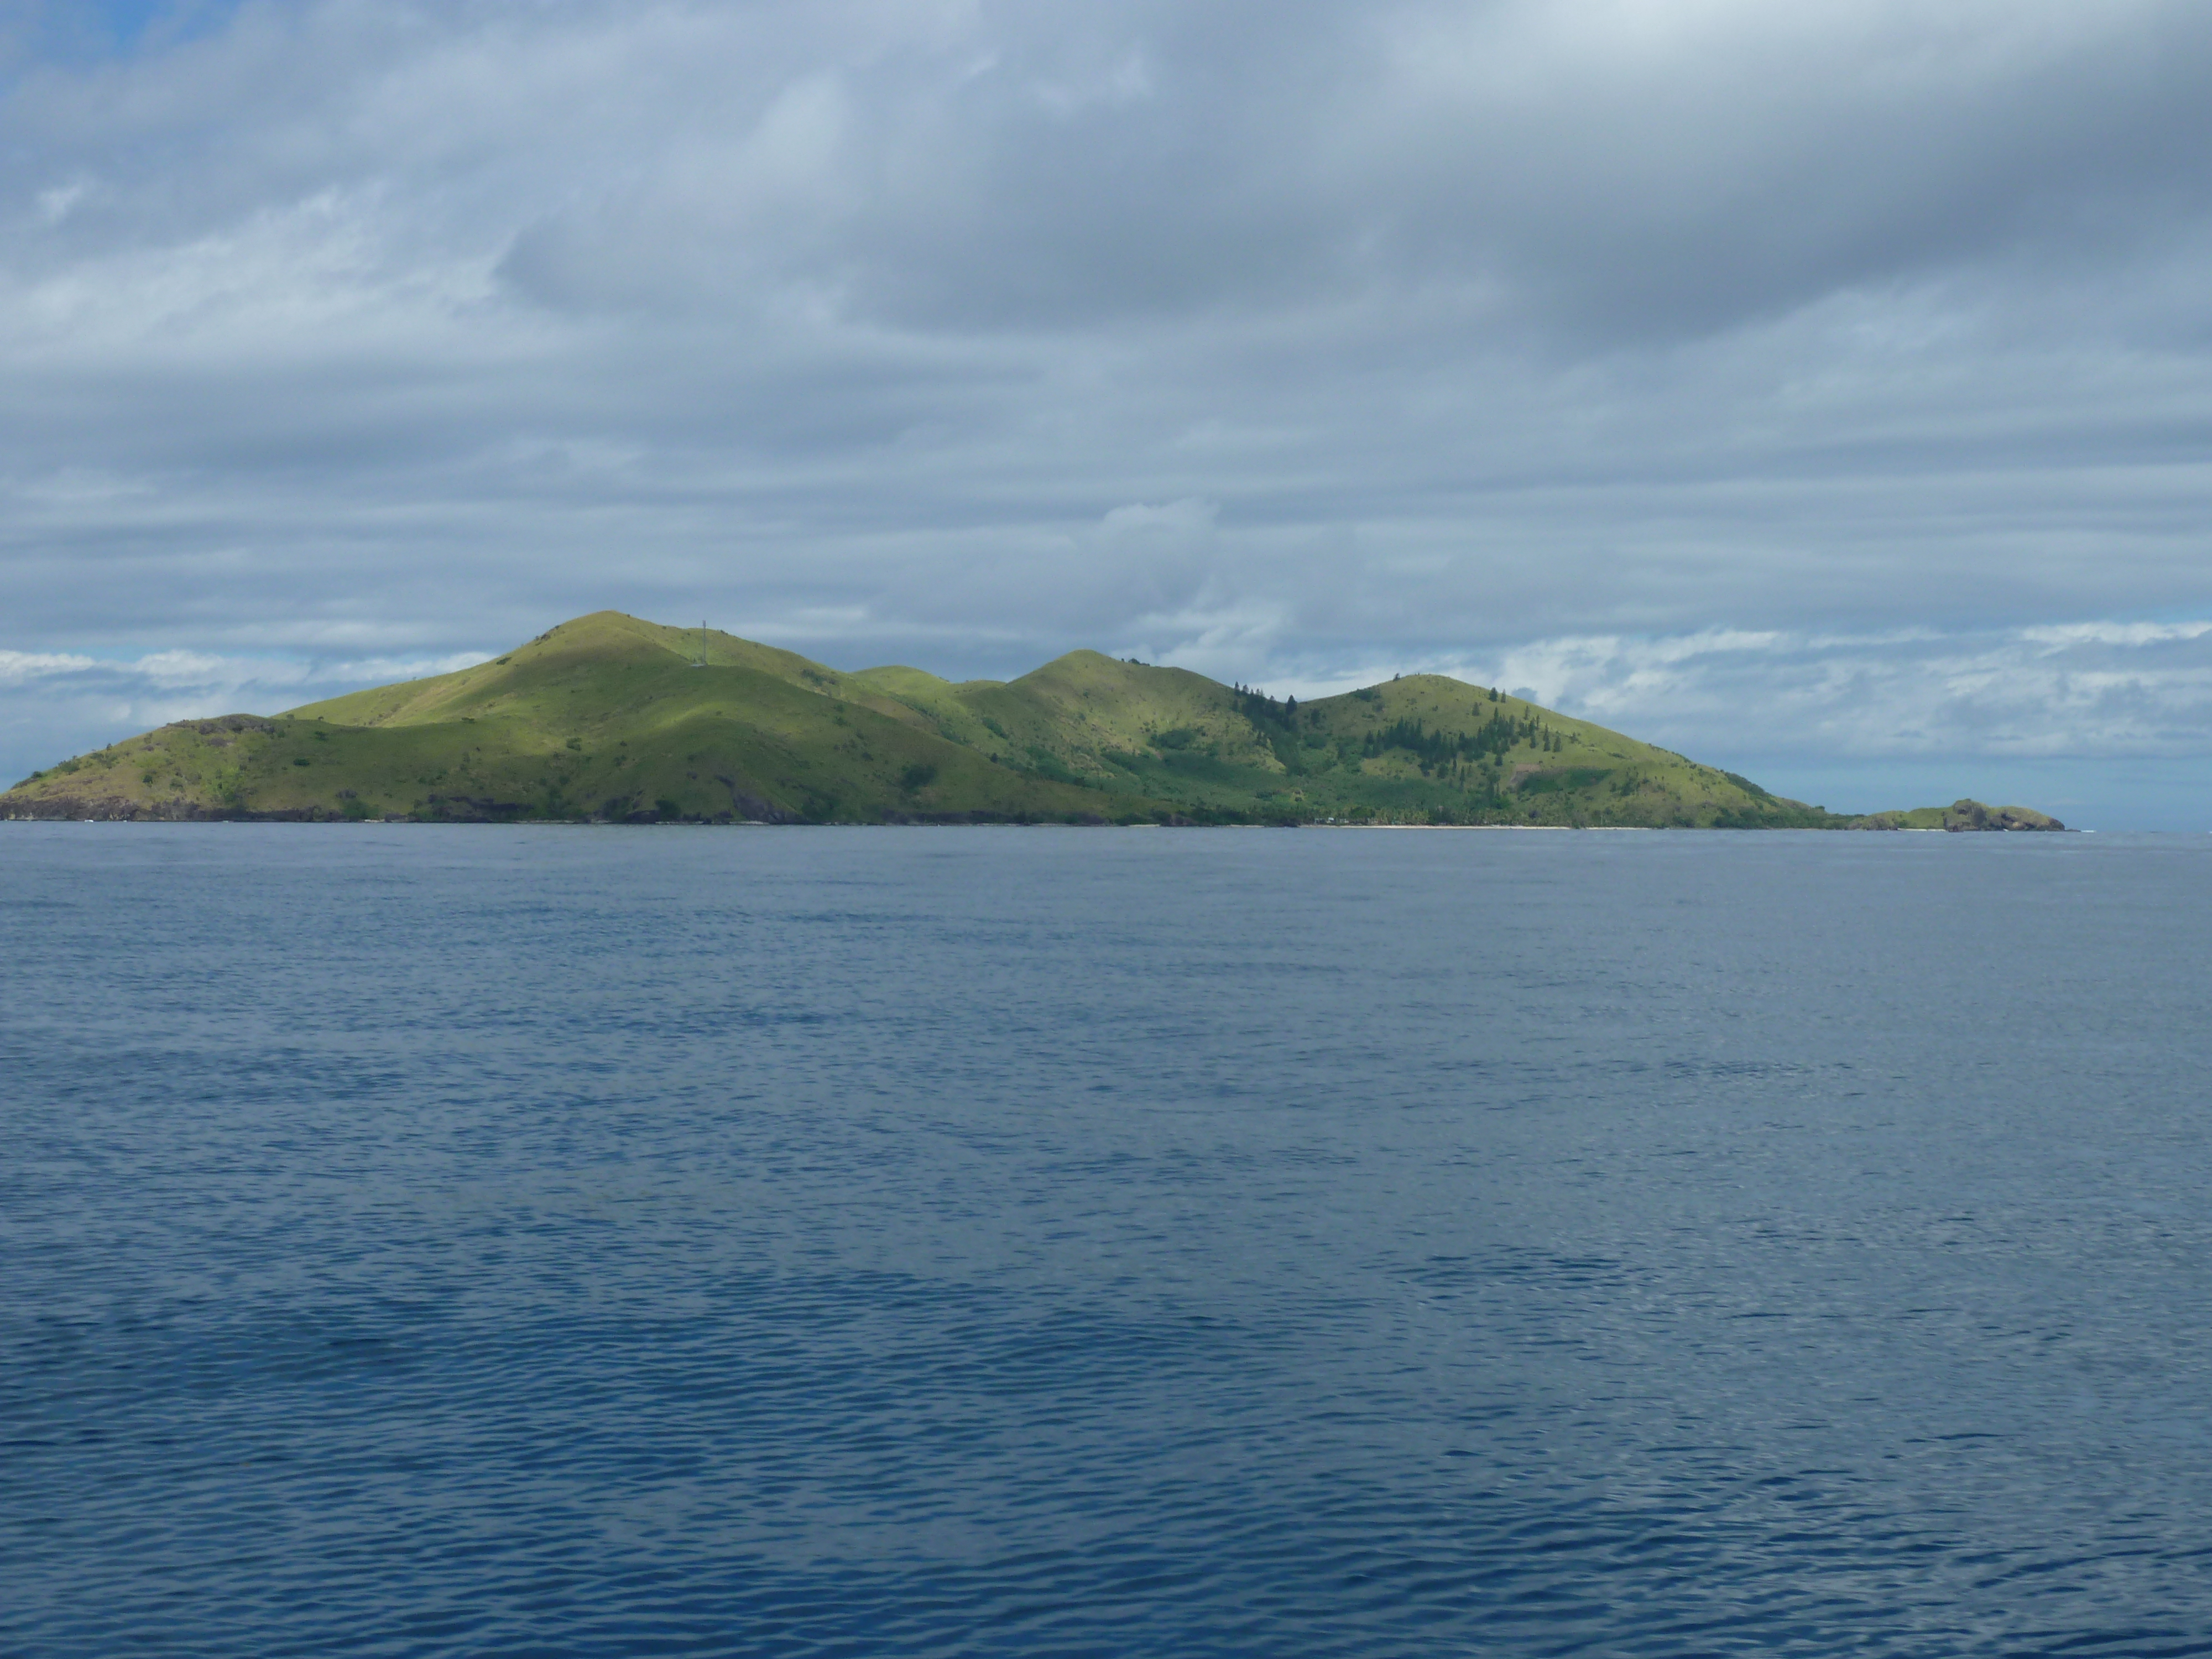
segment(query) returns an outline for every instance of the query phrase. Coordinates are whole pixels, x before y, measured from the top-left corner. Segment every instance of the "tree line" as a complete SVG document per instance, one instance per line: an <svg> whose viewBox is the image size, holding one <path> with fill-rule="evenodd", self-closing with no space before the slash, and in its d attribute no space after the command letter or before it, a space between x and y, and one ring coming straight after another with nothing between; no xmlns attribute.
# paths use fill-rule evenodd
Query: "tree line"
<svg viewBox="0 0 2212 1659"><path fill-rule="evenodd" d="M1564 738L1533 716L1510 717L1500 711L1472 732L1431 730L1417 719L1403 718L1366 736L1361 750L1365 757L1376 757L1397 748L1409 751L1428 767L1504 754L1524 744L1553 753L1564 747Z"/></svg>

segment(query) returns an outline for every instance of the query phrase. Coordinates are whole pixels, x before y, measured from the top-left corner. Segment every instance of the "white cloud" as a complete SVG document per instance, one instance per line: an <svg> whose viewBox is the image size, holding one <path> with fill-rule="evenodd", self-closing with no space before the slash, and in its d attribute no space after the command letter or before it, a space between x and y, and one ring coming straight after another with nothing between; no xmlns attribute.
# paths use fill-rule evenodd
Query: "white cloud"
<svg viewBox="0 0 2212 1659"><path fill-rule="evenodd" d="M35 199L36 210L40 218L47 225L58 224L84 199L90 187L86 182L80 180L67 185L52 186L38 191Z"/></svg>
<svg viewBox="0 0 2212 1659"><path fill-rule="evenodd" d="M1164 535L1180 537L1202 536L1212 532L1220 514L1218 502L1188 498L1162 504L1133 503L1109 509L1101 519L1102 526L1109 536Z"/></svg>
<svg viewBox="0 0 2212 1659"><path fill-rule="evenodd" d="M340 690L451 672L485 659L483 653L461 653L438 658L392 657L330 661L269 656L229 656L172 649L127 658L102 658L80 653L46 653L0 651L0 684L40 688L32 692L78 698L88 696L104 699L118 720L131 719L155 708L172 710L165 720L237 711L237 698L252 698L255 712L277 712L289 701L337 694Z"/></svg>
<svg viewBox="0 0 2212 1659"><path fill-rule="evenodd" d="M1427 665L1481 683L1526 688L1541 702L1683 750L1859 757L1975 754L2004 757L2194 757L2212 755L2212 623L2135 623L2090 622L1960 635L1919 629L1860 635L1717 631L1675 637L1583 636L1539 641L1477 659Z"/></svg>
<svg viewBox="0 0 2212 1659"><path fill-rule="evenodd" d="M0 649L0 684L9 684L94 668L98 665L96 659L72 653L31 653Z"/></svg>
<svg viewBox="0 0 2212 1659"><path fill-rule="evenodd" d="M2102 645L2119 647L2141 646L2199 639L2212 630L2212 622L2191 622L2174 623L2092 622L2022 629L2018 635L2022 641L2049 647L2053 653L2082 646Z"/></svg>

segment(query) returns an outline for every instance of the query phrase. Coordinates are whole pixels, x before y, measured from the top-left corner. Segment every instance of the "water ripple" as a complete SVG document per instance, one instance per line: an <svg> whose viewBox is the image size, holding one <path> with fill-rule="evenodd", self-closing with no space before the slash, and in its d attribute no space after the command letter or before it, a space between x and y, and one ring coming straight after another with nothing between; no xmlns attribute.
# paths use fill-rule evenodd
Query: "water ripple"
<svg viewBox="0 0 2212 1659"><path fill-rule="evenodd" d="M785 831L680 836L547 830L33 825L0 837L0 1650L27 1656L190 1655L2176 1655L2212 1652L2204 1124L2212 883L2169 844L1928 838Z"/></svg>

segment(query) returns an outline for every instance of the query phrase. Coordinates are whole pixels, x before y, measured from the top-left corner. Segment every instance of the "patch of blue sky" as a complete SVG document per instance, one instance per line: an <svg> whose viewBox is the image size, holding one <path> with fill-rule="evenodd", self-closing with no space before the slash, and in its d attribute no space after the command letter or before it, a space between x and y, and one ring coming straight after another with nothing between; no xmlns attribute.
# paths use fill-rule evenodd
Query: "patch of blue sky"
<svg viewBox="0 0 2212 1659"><path fill-rule="evenodd" d="M89 58L135 56L158 52L219 30L238 11L241 0L70 0L31 7L28 26L21 23L15 61L82 62Z"/></svg>

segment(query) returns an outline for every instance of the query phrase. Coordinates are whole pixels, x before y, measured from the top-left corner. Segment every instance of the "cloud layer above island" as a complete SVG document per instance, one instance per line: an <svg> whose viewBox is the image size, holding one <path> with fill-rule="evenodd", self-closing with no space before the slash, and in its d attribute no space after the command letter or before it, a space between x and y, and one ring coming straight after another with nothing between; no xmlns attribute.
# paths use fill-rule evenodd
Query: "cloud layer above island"
<svg viewBox="0 0 2212 1659"><path fill-rule="evenodd" d="M607 5L266 4L118 11L131 32L103 39L75 8L12 15L0 112L0 650L104 665L0 678L0 760L22 770L103 734L98 708L183 707L134 663L179 653L289 666L204 689L218 702L364 660L486 653L602 604L777 640L846 665L903 658L951 674L1013 672L1079 643L1253 681L1324 689L1370 670L1456 665L1715 760L1799 756L1877 781L1888 758L2033 757L2092 800L2113 757L2204 757L2212 617L2212 207L2204 182L2212 14L2180 3L1425 3Z"/></svg>

